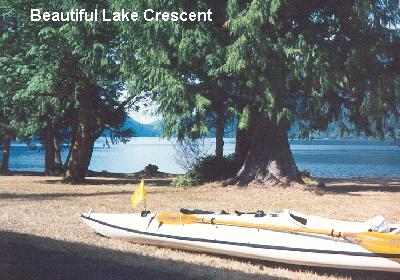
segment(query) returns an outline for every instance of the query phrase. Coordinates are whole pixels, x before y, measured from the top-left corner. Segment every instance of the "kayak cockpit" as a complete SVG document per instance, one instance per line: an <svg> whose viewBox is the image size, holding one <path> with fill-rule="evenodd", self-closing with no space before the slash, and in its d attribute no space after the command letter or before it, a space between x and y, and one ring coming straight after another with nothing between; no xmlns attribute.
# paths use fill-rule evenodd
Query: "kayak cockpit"
<svg viewBox="0 0 400 280"><path fill-rule="evenodd" d="M338 231L359 232L376 232L385 233L400 234L400 225L390 225L387 221L383 216L379 215L367 220L363 222L355 222L325 218L317 216L307 215L288 209L283 210L284 215L294 223L300 227L312 228L319 229L326 229L333 228Z"/></svg>

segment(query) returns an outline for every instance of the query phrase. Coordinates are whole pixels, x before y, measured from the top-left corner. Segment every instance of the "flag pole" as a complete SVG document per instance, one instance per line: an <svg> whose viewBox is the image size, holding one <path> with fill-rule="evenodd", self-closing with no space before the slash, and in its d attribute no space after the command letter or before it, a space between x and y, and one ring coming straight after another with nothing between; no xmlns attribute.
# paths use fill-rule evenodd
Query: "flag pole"
<svg viewBox="0 0 400 280"><path fill-rule="evenodd" d="M144 203L144 211L147 211L146 198L146 196L143 197ZM142 180L143 182L143 192L144 190L144 180Z"/></svg>

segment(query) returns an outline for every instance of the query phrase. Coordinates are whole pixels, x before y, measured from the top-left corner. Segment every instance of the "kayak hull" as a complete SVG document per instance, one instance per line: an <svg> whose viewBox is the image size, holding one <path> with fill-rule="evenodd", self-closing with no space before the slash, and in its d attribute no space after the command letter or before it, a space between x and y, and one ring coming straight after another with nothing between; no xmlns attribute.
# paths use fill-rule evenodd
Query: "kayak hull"
<svg viewBox="0 0 400 280"><path fill-rule="evenodd" d="M219 225L201 224L187 224L171 225L159 223L155 218L156 214L150 214L146 217L142 217L138 214L112 214L93 213L82 215L82 220L96 232L104 236L122 239L136 243L160 246L193 251L214 253L254 259L271 261L302 265L340 268L400 272L400 259L390 259L385 256L374 254L355 244L346 240L313 234L304 234L263 230L248 228ZM224 220L248 221L262 223L296 226L294 221L280 217L275 214L273 218L269 217L263 218L254 218L245 215L241 217L227 215L223 215ZM219 215L197 215L207 217Z"/></svg>

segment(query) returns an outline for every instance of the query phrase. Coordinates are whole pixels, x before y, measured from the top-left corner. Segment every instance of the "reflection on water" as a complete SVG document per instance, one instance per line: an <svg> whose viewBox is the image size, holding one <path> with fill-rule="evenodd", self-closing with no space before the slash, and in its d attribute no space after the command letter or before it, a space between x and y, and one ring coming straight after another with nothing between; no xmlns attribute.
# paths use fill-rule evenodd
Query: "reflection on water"
<svg viewBox="0 0 400 280"><path fill-rule="evenodd" d="M342 178L363 177L376 178L380 177L389 178L400 178L400 147L389 141L385 142L364 140L295 140L290 142L295 160L301 170L308 169L313 176ZM156 138L137 137L132 139L129 143L115 145L110 148L104 147L102 139L96 142L90 169L97 171L106 170L110 172L135 172L141 170L149 163L158 165L161 171L175 173L183 173L184 171L175 161L175 151L172 142ZM36 171L43 171L44 157L42 148L30 149L24 144L15 144L12 149L10 161L11 170ZM234 151L235 139L227 138L225 142L224 154L229 154ZM205 149L212 152L214 143L213 139L206 139ZM67 155L66 148L63 152L63 159Z"/></svg>

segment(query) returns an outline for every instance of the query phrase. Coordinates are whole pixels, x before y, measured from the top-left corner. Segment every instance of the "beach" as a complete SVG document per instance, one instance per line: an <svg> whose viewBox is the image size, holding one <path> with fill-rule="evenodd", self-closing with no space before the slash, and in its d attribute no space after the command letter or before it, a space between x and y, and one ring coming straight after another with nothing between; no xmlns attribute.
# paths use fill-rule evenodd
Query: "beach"
<svg viewBox="0 0 400 280"><path fill-rule="evenodd" d="M123 213L140 212L143 205L133 210L130 201L130 195L140 180L131 178L89 177L85 185L67 185L62 183L58 177L30 176L0 176L0 279L187 279L394 279L397 274L307 267L183 251L131 243L98 236L81 221L80 215L92 208L92 212ZM236 187L224 187L221 182L187 188L174 188L169 186L169 179L160 178L146 180L147 195L147 207L154 212L170 211L175 212L182 208L232 212L236 210L247 211L263 210L268 211L277 211L288 208L309 214L341 219L363 221L381 213L391 223L400 223L400 209L396 206L400 200L400 179L325 179L326 188L318 188L295 185L288 187L261 187L253 185L243 189Z"/></svg>

